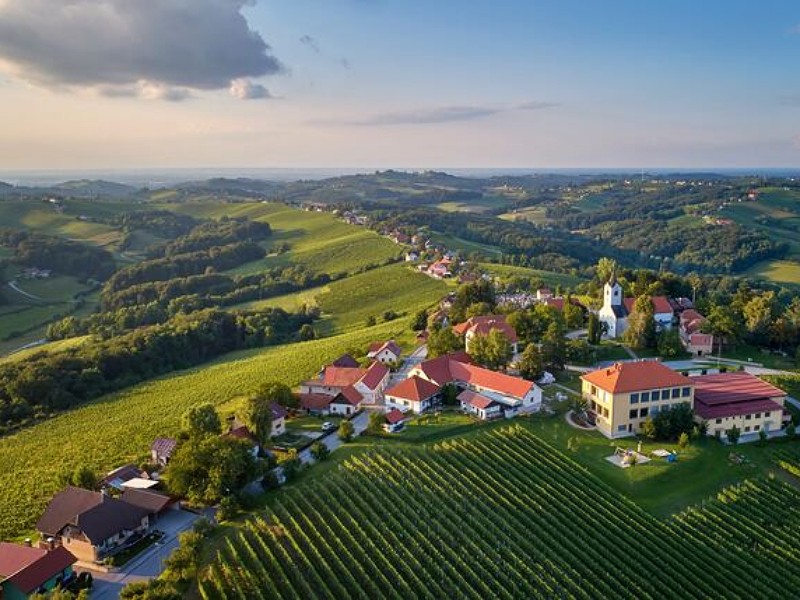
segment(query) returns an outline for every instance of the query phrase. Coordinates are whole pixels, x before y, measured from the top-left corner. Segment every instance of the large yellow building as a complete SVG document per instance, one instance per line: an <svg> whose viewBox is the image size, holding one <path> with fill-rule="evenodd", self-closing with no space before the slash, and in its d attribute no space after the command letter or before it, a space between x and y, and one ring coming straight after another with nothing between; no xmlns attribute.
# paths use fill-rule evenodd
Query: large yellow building
<svg viewBox="0 0 800 600"><path fill-rule="evenodd" d="M617 363L611 366L582 375L582 394L588 405L588 409L594 413L598 430L611 439L639 434L647 417L652 418L661 411L682 403L694 404L694 384L690 378L684 376L656 361L647 360L635 362Z"/></svg>

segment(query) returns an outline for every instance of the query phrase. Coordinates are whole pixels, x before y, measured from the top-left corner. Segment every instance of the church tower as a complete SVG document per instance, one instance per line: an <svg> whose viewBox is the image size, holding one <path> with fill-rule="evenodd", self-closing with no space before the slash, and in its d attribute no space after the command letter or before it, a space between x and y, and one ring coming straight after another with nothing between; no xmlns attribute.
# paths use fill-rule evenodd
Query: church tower
<svg viewBox="0 0 800 600"><path fill-rule="evenodd" d="M616 279L615 273L613 273L610 279L604 286L604 294L603 303L604 307L622 306L623 303L622 288Z"/></svg>

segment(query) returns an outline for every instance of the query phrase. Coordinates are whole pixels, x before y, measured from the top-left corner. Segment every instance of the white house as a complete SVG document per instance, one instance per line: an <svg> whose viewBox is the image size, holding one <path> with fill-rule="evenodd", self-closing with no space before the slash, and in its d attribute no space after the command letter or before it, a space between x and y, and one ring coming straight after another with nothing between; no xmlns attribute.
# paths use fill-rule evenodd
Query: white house
<svg viewBox="0 0 800 600"><path fill-rule="evenodd" d="M393 339L385 342L376 342L370 345L368 350L367 357L371 359L376 360L384 364L397 362L401 358L402 351L398 344Z"/></svg>
<svg viewBox="0 0 800 600"><path fill-rule="evenodd" d="M495 418L499 418L503 416L502 408L500 403L478 393L468 390L464 390L457 397L460 403L462 410L474 415L482 420L489 420Z"/></svg>
<svg viewBox="0 0 800 600"><path fill-rule="evenodd" d="M636 298L630 297L623 297L622 287L616 279L615 273L603 287L603 304L598 313L599 320L607 326L607 336L611 338L617 338L623 335L627 328L629 315L633 312ZM674 316L674 308L668 298L664 296L652 296L652 302L657 330L671 329Z"/></svg>
<svg viewBox="0 0 800 600"><path fill-rule="evenodd" d="M437 401L440 390L440 386L418 376L412 376L385 391L384 399L388 409L398 409L404 412L409 411L419 414L433 407Z"/></svg>
<svg viewBox="0 0 800 600"><path fill-rule="evenodd" d="M360 410L364 401L364 397L355 387L351 386L344 389L333 398L328 406L329 414L335 414L345 416L349 416L354 414Z"/></svg>

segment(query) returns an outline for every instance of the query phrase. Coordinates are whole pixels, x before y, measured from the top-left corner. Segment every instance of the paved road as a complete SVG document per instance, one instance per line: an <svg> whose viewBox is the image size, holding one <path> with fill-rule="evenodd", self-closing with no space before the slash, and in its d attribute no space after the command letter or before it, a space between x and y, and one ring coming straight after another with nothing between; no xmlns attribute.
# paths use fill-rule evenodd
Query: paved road
<svg viewBox="0 0 800 600"><path fill-rule="evenodd" d="M427 356L427 345L422 345L415 350L411 355L405 359L401 368L390 376L389 388L390 387L408 378L408 374L413 368L421 363Z"/></svg>
<svg viewBox="0 0 800 600"><path fill-rule="evenodd" d="M369 411L365 410L351 420L354 427L354 435L358 435L367 429L369 421ZM337 432L333 432L318 440L326 445L331 452L340 447L344 443L339 438ZM298 454L298 458L304 463L311 464L315 462L311 455L310 448L306 448Z"/></svg>
<svg viewBox="0 0 800 600"><path fill-rule="evenodd" d="M94 585L91 595L92 600L112 600L118 598L121 590L126 584L136 581L153 579L163 571L163 561L174 550L178 547L178 535L182 532L189 529L199 517L197 514L181 510L168 512L162 516L154 527L166 533L159 543L148 548L127 565L124 571L109 573L98 571L92 571ZM78 567L78 571L85 570Z"/></svg>

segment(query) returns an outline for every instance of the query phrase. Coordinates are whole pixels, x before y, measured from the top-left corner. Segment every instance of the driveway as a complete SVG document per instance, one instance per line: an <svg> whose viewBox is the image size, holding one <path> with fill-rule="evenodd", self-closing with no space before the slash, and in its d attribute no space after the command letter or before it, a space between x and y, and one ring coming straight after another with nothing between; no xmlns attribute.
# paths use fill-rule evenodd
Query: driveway
<svg viewBox="0 0 800 600"><path fill-rule="evenodd" d="M351 420L354 427L354 437L360 434L367 429L369 422L369 411L365 410ZM339 438L338 433L335 431L319 439L320 442L324 443L331 452L342 446L344 442ZM304 463L312 465L315 461L311 455L310 448L306 448L298 454L298 458Z"/></svg>
<svg viewBox="0 0 800 600"><path fill-rule="evenodd" d="M421 345L404 360L403 364L399 370L391 375L388 387L393 386L408 378L409 372L415 367L425 360L427 356L427 345Z"/></svg>
<svg viewBox="0 0 800 600"><path fill-rule="evenodd" d="M169 511L160 517L154 528L166 533L161 541L149 547L117 572L109 573L98 571L92 571L94 585L91 595L92 600L110 600L118 598L123 586L134 581L147 580L157 577L163 570L163 562L178 545L177 535L189 529L200 516L194 513L182 510Z"/></svg>

